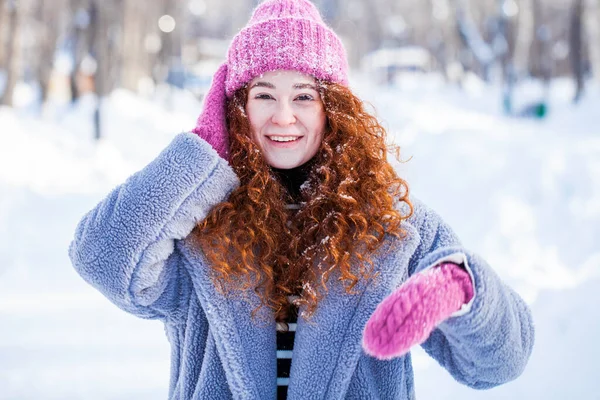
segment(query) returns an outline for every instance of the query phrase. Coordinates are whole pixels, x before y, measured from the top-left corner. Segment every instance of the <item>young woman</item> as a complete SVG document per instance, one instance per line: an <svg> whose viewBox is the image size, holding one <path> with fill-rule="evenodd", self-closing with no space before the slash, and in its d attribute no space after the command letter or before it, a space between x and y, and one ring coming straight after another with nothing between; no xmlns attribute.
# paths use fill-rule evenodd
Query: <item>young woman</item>
<svg viewBox="0 0 600 400"><path fill-rule="evenodd" d="M407 183L398 177L386 159L385 131L348 87L346 54L337 36L325 26L316 8L306 0L269 0L259 5L247 26L233 39L226 61L216 73L195 130L181 134L153 161L115 189L81 220L70 248L71 260L80 275L122 309L140 317L162 319L172 348L170 399L392 399L414 399L410 348L418 343L461 383L480 389L489 388L516 378L524 369L533 345L533 327L530 312L521 298L498 278L484 260L462 248L452 230L431 210L409 195Z"/></svg>

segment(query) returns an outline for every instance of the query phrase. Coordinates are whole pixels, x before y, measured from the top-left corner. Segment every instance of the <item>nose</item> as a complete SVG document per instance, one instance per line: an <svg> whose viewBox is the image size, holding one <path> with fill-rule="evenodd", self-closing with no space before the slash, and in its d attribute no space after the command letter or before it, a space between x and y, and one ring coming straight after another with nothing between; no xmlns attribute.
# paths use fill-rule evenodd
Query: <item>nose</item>
<svg viewBox="0 0 600 400"><path fill-rule="evenodd" d="M279 102L274 113L272 117L272 121L273 123L281 126L285 126L293 124L297 121L293 110L291 106L285 102Z"/></svg>

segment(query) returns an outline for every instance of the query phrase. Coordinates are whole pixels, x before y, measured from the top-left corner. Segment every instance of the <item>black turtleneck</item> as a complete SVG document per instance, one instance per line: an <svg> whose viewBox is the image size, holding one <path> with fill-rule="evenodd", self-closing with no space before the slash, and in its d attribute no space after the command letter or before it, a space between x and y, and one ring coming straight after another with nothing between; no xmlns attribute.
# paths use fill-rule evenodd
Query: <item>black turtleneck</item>
<svg viewBox="0 0 600 400"><path fill-rule="evenodd" d="M271 167L271 169L279 180L279 181L287 190L294 201L300 201L301 197L300 186L307 181L313 163L312 159L307 162L297 167L289 169L282 169Z"/></svg>

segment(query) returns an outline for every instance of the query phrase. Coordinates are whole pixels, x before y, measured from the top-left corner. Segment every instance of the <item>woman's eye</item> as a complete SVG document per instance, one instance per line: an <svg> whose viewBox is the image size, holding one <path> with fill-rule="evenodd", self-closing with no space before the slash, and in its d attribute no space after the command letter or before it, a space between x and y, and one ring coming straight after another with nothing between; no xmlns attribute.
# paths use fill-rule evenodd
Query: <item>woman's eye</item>
<svg viewBox="0 0 600 400"><path fill-rule="evenodd" d="M264 93L262 93L255 96L255 99L263 99L265 100L272 99L272 96L268 94Z"/></svg>
<svg viewBox="0 0 600 400"><path fill-rule="evenodd" d="M304 94L297 96L296 99L302 101L309 101L314 100L313 96L307 94Z"/></svg>

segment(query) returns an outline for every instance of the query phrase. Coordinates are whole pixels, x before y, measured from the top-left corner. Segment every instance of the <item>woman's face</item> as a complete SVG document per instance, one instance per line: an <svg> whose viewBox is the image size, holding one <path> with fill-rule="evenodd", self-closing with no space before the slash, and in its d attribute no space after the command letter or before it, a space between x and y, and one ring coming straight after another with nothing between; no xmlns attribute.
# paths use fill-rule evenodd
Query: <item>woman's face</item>
<svg viewBox="0 0 600 400"><path fill-rule="evenodd" d="M275 168L289 169L302 165L311 159L317 152L322 141L326 118L323 105L313 77L294 71L285 71L281 70L266 73L250 81L246 109L252 132L252 138L261 150L268 164Z"/></svg>

